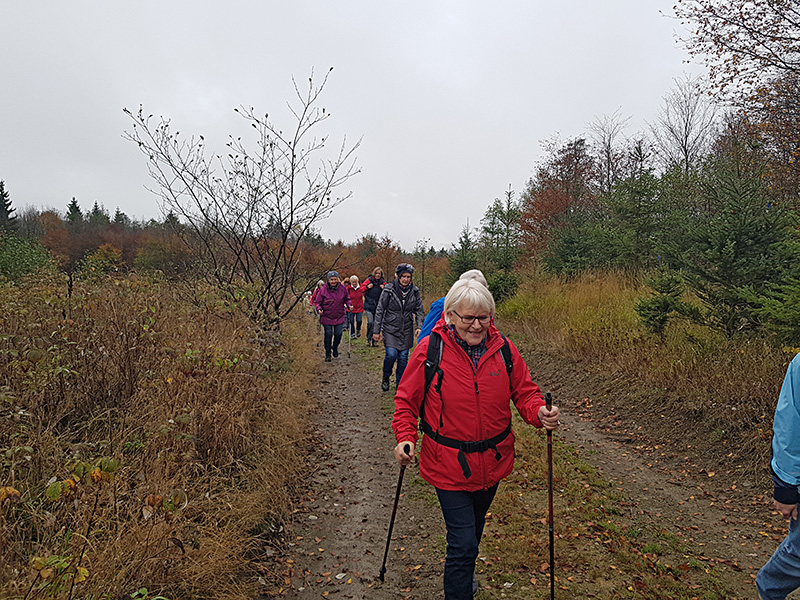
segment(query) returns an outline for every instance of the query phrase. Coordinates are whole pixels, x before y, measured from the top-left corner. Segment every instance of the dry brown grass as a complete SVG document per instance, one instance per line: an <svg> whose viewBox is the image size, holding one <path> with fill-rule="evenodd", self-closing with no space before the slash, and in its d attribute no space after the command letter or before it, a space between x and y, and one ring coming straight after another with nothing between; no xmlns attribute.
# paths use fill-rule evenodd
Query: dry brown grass
<svg viewBox="0 0 800 600"><path fill-rule="evenodd" d="M304 463L311 401L307 383L314 365L303 320L286 323L280 335L259 330L233 309L214 303L211 291L195 290L206 305L186 302L173 286L132 276L122 279L77 283L71 299L61 278L0 289L0 488L19 491L0 504L0 598L122 598L141 588L172 598L253 598L257 584L253 561L272 539L289 509L288 486Z"/></svg>
<svg viewBox="0 0 800 600"><path fill-rule="evenodd" d="M686 322L673 322L664 338L648 334L639 323L634 307L638 299L648 296L648 290L639 280L620 273L589 274L566 282L537 273L532 273L520 293L500 308L499 316L505 329L515 330L555 357L580 370L596 374L600 387L595 392L605 406L614 406L620 413L659 429L655 433L662 438L715 453L717 459L763 477L768 454L772 419L777 395L787 366L797 349L776 348L765 340L754 338L727 339L718 333Z"/></svg>

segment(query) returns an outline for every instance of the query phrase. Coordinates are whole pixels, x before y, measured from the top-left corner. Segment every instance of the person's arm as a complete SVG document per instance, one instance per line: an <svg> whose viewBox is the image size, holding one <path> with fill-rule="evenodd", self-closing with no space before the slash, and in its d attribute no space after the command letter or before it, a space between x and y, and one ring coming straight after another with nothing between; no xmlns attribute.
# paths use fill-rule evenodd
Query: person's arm
<svg viewBox="0 0 800 600"><path fill-rule="evenodd" d="M415 314L415 335L419 336L424 321L425 315L424 306L419 292L417 289L416 293L417 301L417 308Z"/></svg>
<svg viewBox="0 0 800 600"><path fill-rule="evenodd" d="M774 416L771 449L772 456L770 464L774 486L773 498L779 511L786 516L797 515L796 507L800 497L798 490L800 483L800 415L800 353L791 362L787 370L781 389Z"/></svg>
<svg viewBox="0 0 800 600"><path fill-rule="evenodd" d="M774 469L771 469L774 489L773 494L773 498L776 504L796 507L800 500L800 494L796 485L792 485L784 481L775 473ZM795 509L795 519L797 514ZM785 514L783 516L789 516Z"/></svg>
<svg viewBox="0 0 800 600"><path fill-rule="evenodd" d="M397 444L394 450L395 458L402 464L409 464L413 459L418 438L418 422L421 403L424 395L425 370L424 365L427 352L427 342L424 342L412 353L402 379L395 395L395 409L392 421L392 427ZM411 444L410 451L407 455L404 451L405 444Z"/></svg>
<svg viewBox="0 0 800 600"><path fill-rule="evenodd" d="M561 415L558 406L553 405L549 411L546 407L544 398L538 385L533 382L528 368L515 345L509 339L513 367L510 377L510 386L512 399L524 421L536 427L544 427L550 430L556 429L560 424Z"/></svg>
<svg viewBox="0 0 800 600"><path fill-rule="evenodd" d="M374 321L373 332L374 332L373 339L378 340L381 334L382 321L384 316L385 309L385 305L388 300L388 294L389 292L384 289L378 299L374 317Z"/></svg>
<svg viewBox="0 0 800 600"><path fill-rule="evenodd" d="M345 310L347 312L351 312L352 310L352 301L350 295L349 288L345 288L344 300Z"/></svg>
<svg viewBox="0 0 800 600"><path fill-rule="evenodd" d="M433 328L443 315L443 310L444 298L439 298L432 303L429 311L425 317L419 336L419 341L429 336Z"/></svg>
<svg viewBox="0 0 800 600"><path fill-rule="evenodd" d="M320 289L313 299L313 304L319 313L322 313L323 309L322 308L324 296L324 292Z"/></svg>

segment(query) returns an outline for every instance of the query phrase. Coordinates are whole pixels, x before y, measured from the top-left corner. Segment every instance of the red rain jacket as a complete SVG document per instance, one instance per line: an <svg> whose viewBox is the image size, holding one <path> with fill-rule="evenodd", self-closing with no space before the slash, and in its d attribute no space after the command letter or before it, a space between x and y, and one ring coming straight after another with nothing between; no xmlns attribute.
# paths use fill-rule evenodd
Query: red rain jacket
<svg viewBox="0 0 800 600"><path fill-rule="evenodd" d="M510 381L501 352L503 339L494 324L488 329L487 352L481 357L477 370L465 352L439 322L433 330L442 336L442 356L440 366L444 374L440 394L435 391L436 377L431 384L425 402L425 421L441 435L461 441L482 441L501 434L511 421L510 399L514 402L524 421L537 427L543 427L538 418L538 411L545 403L539 388L532 380L526 364L514 344L509 341L513 366ZM475 491L491 487L510 474L514 461L514 431L496 446L501 456L498 461L493 450L465 454L472 474L467 479L457 459L458 450L440 444L424 435L420 454L420 475L435 487L447 490ZM411 441L417 444L419 413L424 391L425 379L424 367L429 339L425 338L417 346L410 358L395 397L395 409L392 425L397 442Z"/></svg>
<svg viewBox="0 0 800 600"><path fill-rule="evenodd" d="M360 313L364 312L364 304L363 293L359 287L354 287L348 283L347 288L352 306L351 312L356 313Z"/></svg>

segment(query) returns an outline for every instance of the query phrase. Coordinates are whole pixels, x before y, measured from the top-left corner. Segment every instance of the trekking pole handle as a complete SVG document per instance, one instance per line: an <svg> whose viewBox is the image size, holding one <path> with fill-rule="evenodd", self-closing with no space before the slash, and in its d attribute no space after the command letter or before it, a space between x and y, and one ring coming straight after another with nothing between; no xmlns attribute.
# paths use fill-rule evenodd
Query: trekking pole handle
<svg viewBox="0 0 800 600"><path fill-rule="evenodd" d="M403 448L404 452L406 455L410 455L410 452L411 448L410 444L405 444ZM405 470L406 466L407 465L402 465L400 469Z"/></svg>
<svg viewBox="0 0 800 600"><path fill-rule="evenodd" d="M550 411L552 407L552 396L551 392L547 391L545 395L545 401L547 410Z"/></svg>

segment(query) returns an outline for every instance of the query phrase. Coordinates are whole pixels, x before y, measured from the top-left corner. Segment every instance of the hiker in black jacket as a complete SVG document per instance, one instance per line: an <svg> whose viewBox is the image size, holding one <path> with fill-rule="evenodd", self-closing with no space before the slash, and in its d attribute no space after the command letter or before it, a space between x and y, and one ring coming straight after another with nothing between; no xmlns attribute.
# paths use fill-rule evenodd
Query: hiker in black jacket
<svg viewBox="0 0 800 600"><path fill-rule="evenodd" d="M396 280L386 284L377 304L375 316L373 340L376 342L383 338L385 349L385 356L383 366L382 391L389 391L390 378L395 362L397 362L396 379L396 386L399 384L408 361L409 351L413 345L424 319L424 309L418 289L412 282L414 268L410 264L402 263L396 267Z"/></svg>
<svg viewBox="0 0 800 600"><path fill-rule="evenodd" d="M377 304L386 282L383 275L382 267L376 266L373 270L371 275L366 278L359 288L363 294L364 312L367 319L367 326L366 339L368 345L377 346L377 342L373 339L374 329L374 321Z"/></svg>

